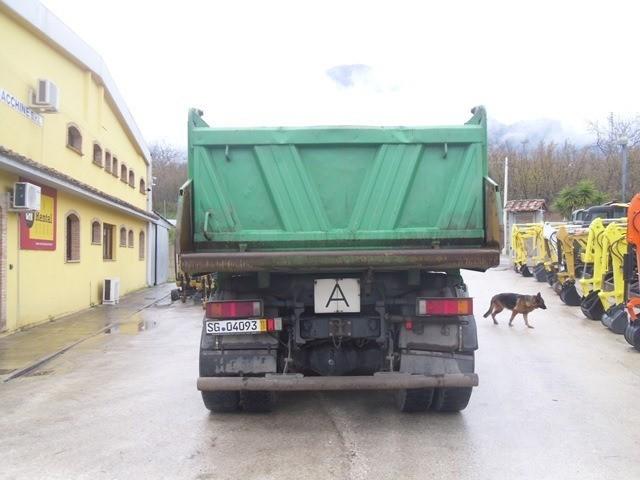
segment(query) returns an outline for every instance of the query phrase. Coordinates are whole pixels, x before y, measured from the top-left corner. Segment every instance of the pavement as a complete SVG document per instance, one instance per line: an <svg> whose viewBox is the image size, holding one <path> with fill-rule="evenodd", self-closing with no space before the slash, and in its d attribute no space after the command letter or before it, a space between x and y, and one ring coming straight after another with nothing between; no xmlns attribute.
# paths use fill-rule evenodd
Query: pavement
<svg viewBox="0 0 640 480"><path fill-rule="evenodd" d="M82 341L107 329L115 327L120 323L128 322L136 313L168 296L172 288L176 288L172 283L143 289L122 297L117 305L101 305L11 334L0 337L0 381L7 381L22 375L60 354Z"/></svg>
<svg viewBox="0 0 640 480"><path fill-rule="evenodd" d="M640 479L640 415L636 414L640 388L640 353L600 324L584 318L578 308L564 305L548 286L516 274L509 268L500 268L487 273L463 272L474 298L480 346L476 368L481 380L467 409L457 414L402 414L396 410L392 393L380 392L287 393L279 395L275 411L267 415L251 414L214 415L207 412L195 387L202 307L179 303L152 306L140 311L132 323L90 338L33 371L0 386L0 449L2 456L1 479L118 479L139 478L168 479L415 479ZM534 329L526 329L521 316L508 328L508 311L498 315L499 326L482 317L492 295L504 291L542 294L549 309L528 315Z"/></svg>

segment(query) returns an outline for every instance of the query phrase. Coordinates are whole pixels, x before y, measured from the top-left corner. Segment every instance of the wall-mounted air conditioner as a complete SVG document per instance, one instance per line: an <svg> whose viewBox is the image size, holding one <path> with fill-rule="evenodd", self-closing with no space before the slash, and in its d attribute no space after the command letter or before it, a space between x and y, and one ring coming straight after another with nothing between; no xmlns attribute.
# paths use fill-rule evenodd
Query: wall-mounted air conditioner
<svg viewBox="0 0 640 480"><path fill-rule="evenodd" d="M48 112L57 112L59 107L59 96L58 87L51 81L44 79L39 79L38 81L36 90L32 90L31 94L32 98L32 105L41 111Z"/></svg>
<svg viewBox="0 0 640 480"><path fill-rule="evenodd" d="M12 209L22 211L39 211L41 206L41 189L39 186L26 182L15 182L13 188L13 194Z"/></svg>
<svg viewBox="0 0 640 480"><path fill-rule="evenodd" d="M103 282L103 298L102 303L112 305L119 303L120 278L114 277L112 278L105 278Z"/></svg>

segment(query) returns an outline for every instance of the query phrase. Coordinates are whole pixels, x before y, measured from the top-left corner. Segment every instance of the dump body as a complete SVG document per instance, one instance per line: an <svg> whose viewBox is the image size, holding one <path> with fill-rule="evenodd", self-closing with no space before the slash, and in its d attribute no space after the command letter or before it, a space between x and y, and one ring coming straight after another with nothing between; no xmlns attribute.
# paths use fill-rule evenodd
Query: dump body
<svg viewBox="0 0 640 480"><path fill-rule="evenodd" d="M189 120L189 181L182 190L180 252L184 271L191 273L210 270L229 271L314 268L346 268L351 263L360 268L368 264L386 268L406 268L411 265L425 267L485 269L498 263L497 226L498 226L496 185L487 177L487 150L486 117L484 108L477 108L469 123L460 126L412 128L332 127L260 129L216 129L208 127L195 110L191 112ZM261 255L259 264L247 261L244 252ZM402 255L403 250L415 252L407 257ZM464 249L464 254L456 254L456 249ZM422 250L425 256L414 254ZM276 252L288 252L284 257Z"/></svg>

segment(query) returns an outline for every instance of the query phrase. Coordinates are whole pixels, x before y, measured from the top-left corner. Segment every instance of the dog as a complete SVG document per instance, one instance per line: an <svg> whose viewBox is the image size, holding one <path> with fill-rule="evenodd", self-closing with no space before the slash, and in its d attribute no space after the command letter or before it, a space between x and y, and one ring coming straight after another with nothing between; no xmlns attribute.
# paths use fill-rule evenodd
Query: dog
<svg viewBox="0 0 640 480"><path fill-rule="evenodd" d="M546 309L546 304L538 291L537 295L523 295L512 293L503 293L493 296L488 310L482 317L486 318L491 314L494 324L498 324L495 317L506 308L512 311L511 317L509 321L510 328L515 317L519 312L523 315L525 323L528 328L535 328L528 323L528 314L537 308Z"/></svg>

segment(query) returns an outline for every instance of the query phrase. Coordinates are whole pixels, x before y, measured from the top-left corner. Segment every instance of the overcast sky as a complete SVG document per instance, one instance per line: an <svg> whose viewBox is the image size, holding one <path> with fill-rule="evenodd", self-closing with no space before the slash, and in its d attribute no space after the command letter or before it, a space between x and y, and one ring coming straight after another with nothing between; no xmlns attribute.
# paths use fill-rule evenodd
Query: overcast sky
<svg viewBox="0 0 640 480"><path fill-rule="evenodd" d="M484 104L492 118L504 123L545 118L560 120L569 131L585 132L588 121L602 119L611 111L628 117L640 113L640 91L638 51L640 2L631 0L580 1L447 1L429 2L265 1L222 1L44 0L44 4L101 54L148 142L164 139L177 145L185 146L187 109L192 106L202 108L209 123L217 126L363 124L397 125L463 123L473 105Z"/></svg>

